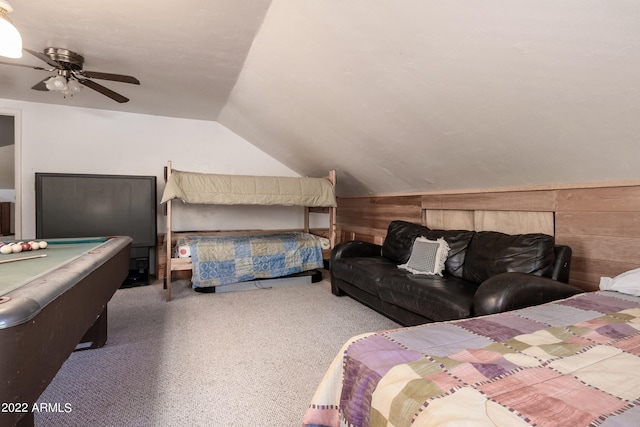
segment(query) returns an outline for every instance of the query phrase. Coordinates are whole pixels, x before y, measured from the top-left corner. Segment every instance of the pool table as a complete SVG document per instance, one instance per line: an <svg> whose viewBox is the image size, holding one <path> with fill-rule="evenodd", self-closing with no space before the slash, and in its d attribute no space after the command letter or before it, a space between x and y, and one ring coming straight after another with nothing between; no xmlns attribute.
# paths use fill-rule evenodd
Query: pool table
<svg viewBox="0 0 640 427"><path fill-rule="evenodd" d="M0 255L0 426L33 425L34 421L32 407L68 357L76 349L101 347L106 343L107 319L107 303L126 278L128 272L131 241L131 237L111 237L105 238L70 239L47 239L48 247L41 250L4 255ZM13 262L4 262L12 259L38 256Z"/></svg>

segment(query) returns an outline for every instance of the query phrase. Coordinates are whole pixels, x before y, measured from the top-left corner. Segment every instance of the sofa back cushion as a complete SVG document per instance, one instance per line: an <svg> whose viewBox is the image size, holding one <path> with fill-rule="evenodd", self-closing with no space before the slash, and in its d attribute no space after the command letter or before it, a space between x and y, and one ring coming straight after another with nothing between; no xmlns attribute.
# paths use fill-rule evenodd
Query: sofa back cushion
<svg viewBox="0 0 640 427"><path fill-rule="evenodd" d="M552 275L554 260L554 237L540 233L532 234L510 235L492 231L475 232L468 247L464 263L463 278L476 283L480 283L491 277L504 272L516 272L525 273L548 277Z"/></svg>
<svg viewBox="0 0 640 427"><path fill-rule="evenodd" d="M409 259L413 245L414 240L418 237L425 235L429 230L427 227L405 221L395 220L390 223L388 229L387 234L382 247L382 255L387 258L398 264L405 264Z"/></svg>
<svg viewBox="0 0 640 427"><path fill-rule="evenodd" d="M428 230L424 236L431 240L436 240L440 238L444 238L450 248L445 266L445 272L458 278L463 278L463 272L466 254L468 246L475 232L474 231L460 230Z"/></svg>

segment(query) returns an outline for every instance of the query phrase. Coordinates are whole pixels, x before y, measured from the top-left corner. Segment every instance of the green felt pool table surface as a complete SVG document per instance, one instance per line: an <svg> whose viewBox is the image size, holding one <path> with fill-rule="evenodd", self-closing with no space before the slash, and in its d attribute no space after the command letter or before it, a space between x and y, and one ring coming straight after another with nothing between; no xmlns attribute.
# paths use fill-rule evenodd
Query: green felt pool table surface
<svg viewBox="0 0 640 427"><path fill-rule="evenodd" d="M39 250L0 255L0 297L28 283L36 278L46 274L90 251L96 249L108 239L99 237L97 238L75 239L47 239L48 248Z"/></svg>

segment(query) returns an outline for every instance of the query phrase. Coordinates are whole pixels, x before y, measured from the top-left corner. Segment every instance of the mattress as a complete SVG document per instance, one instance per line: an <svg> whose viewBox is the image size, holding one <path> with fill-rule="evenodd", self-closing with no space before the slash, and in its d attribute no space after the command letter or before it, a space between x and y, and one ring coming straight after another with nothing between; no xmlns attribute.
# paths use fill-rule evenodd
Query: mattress
<svg viewBox="0 0 640 427"><path fill-rule="evenodd" d="M175 257L180 258L191 258L191 243L187 240L183 239L179 239L176 245ZM322 250L327 250L331 249L330 239L317 236L315 237L319 239L319 242Z"/></svg>
<svg viewBox="0 0 640 427"><path fill-rule="evenodd" d="M178 257L192 257L192 287L197 288L210 287L259 279L276 278L324 267L321 238L307 233L293 232L272 234L223 236L190 236L179 239L177 243Z"/></svg>
<svg viewBox="0 0 640 427"><path fill-rule="evenodd" d="M324 178L255 176L208 174L173 170L164 189L161 204L176 197L186 203L199 204L242 205L269 205L323 207L337 207L334 188L330 181Z"/></svg>

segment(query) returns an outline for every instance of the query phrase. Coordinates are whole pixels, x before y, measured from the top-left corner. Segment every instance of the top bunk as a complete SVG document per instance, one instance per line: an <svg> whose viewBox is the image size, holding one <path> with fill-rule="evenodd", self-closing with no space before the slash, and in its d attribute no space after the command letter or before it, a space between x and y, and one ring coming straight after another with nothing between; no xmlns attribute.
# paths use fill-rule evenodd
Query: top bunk
<svg viewBox="0 0 640 427"><path fill-rule="evenodd" d="M161 204L173 199L179 199L185 203L192 204L237 205L269 205L315 207L336 207L335 184L335 171L330 171L329 176L321 178L298 177L259 176L212 174L172 170L169 162L167 169L167 181L162 197Z"/></svg>

